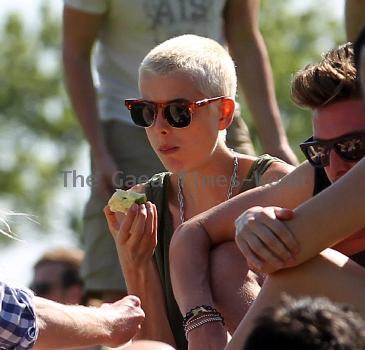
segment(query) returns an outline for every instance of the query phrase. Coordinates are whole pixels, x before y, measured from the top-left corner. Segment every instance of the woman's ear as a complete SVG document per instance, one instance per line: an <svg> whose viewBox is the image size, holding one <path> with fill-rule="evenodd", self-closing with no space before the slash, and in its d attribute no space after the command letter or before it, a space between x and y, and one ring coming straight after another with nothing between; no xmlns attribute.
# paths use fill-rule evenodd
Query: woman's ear
<svg viewBox="0 0 365 350"><path fill-rule="evenodd" d="M235 108L235 103L233 99L229 98L224 98L221 102L221 114L219 122L219 129L222 130L227 129L233 121Z"/></svg>

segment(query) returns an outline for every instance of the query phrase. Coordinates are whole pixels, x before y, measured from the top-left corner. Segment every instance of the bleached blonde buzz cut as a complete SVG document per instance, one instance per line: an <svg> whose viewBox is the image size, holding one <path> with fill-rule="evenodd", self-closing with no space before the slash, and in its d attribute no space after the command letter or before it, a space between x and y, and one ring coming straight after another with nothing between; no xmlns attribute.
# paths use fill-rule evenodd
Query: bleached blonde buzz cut
<svg viewBox="0 0 365 350"><path fill-rule="evenodd" d="M234 63L228 52L218 43L211 39L195 35L188 34L172 38L160 44L154 48L146 55L141 64L139 70L139 77L145 72L151 72L160 75L167 75L171 73L180 72L191 76L199 91L208 96L206 97L225 96L235 98L237 89L237 77Z"/></svg>

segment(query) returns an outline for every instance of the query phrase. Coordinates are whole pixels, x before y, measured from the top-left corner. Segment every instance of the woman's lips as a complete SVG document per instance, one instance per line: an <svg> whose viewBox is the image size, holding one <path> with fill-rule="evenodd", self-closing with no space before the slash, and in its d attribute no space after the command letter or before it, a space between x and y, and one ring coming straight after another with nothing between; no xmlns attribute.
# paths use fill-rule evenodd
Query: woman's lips
<svg viewBox="0 0 365 350"><path fill-rule="evenodd" d="M178 149L178 147L174 146L163 146L159 148L159 152L163 154L170 154L176 152Z"/></svg>

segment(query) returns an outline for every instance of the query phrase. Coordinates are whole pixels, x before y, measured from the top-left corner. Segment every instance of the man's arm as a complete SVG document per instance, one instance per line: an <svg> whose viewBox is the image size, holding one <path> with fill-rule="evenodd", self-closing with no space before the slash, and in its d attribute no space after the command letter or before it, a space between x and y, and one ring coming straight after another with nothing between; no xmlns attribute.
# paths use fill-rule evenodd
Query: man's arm
<svg viewBox="0 0 365 350"><path fill-rule="evenodd" d="M307 201L294 210L294 218L285 223L299 242L301 247L301 251L296 258L296 264L299 264L317 255L323 250L343 240L365 226L365 180L365 159L362 159L357 165L332 185L321 193Z"/></svg>
<svg viewBox="0 0 365 350"><path fill-rule="evenodd" d="M91 70L91 55L92 49L98 34L99 29L104 19L103 14L93 14L84 12L65 6L63 13L63 58L64 72L69 95L78 119L91 148L92 157L95 163L95 167L100 177L101 188L107 198L112 194L112 176L117 169L108 152L99 119L96 100L96 95Z"/></svg>
<svg viewBox="0 0 365 350"><path fill-rule="evenodd" d="M260 203L284 203L293 208L311 196L313 187L313 169L307 162L302 165L278 182L254 189L243 193L197 216L180 226L174 234L170 246L170 271L175 297L183 314L193 307L204 304L213 304L212 294L210 289L209 274L209 253L212 247L226 241L233 241L235 229L234 224L235 219L245 210ZM213 324L199 328L195 332L203 331L207 327L217 327Z"/></svg>
<svg viewBox="0 0 365 350"><path fill-rule="evenodd" d="M34 349L42 349L49 350L63 348L97 345L104 345L110 347L115 347L127 342L135 335L141 324L144 318L144 314L140 306L140 302L138 298L134 296L128 296L112 304L104 304L100 307L87 307L79 305L64 305L39 297L34 298L35 307L37 318L37 323L40 331Z"/></svg>
<svg viewBox="0 0 365 350"><path fill-rule="evenodd" d="M326 248L331 247L335 249L344 245L346 238L354 235L354 233L364 229L364 201L361 195L365 189L363 178L365 173L365 159L356 166L356 171L351 171L328 188L313 198L304 203L287 215L288 210L272 207L257 207L251 208L242 214L236 221L236 242L251 266L262 272L271 273L283 268L296 266L314 257ZM278 249L287 236L292 236L299 244L300 250L289 260L282 256ZM364 244L364 240L355 236L352 245L357 244L359 250ZM277 257L281 259L283 263L279 265ZM269 240L270 235L276 238L273 240ZM286 217L282 217L284 213Z"/></svg>
<svg viewBox="0 0 365 350"><path fill-rule="evenodd" d="M292 164L297 164L298 162L296 157L288 143L285 131L282 124L279 110L276 99L271 67L265 43L259 29L258 20L259 0L228 0L225 10L225 33L228 45L229 51L237 65L237 70L239 82L245 96L247 104L252 114L265 152L278 157Z"/></svg>

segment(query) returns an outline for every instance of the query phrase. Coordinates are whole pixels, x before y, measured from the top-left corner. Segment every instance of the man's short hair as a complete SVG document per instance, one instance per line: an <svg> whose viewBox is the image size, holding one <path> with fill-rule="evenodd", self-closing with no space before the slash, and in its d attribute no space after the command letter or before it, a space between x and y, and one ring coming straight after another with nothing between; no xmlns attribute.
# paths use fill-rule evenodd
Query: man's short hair
<svg viewBox="0 0 365 350"><path fill-rule="evenodd" d="M329 52L322 56L320 63L307 65L306 67L295 74L292 83L292 99L298 106L314 109L326 106L327 105L349 99L357 99L361 97L360 89L357 83L357 73L354 62L354 52L352 43L347 43L329 51Z"/></svg>
<svg viewBox="0 0 365 350"><path fill-rule="evenodd" d="M192 83L203 93L209 95L206 97L220 96L235 97L237 86L237 79L234 62L228 52L218 43L211 39L190 34L175 37L164 42L157 46L148 53L143 60L140 66L139 75L146 71L162 75L166 75L177 72L185 73L192 77Z"/></svg>
<svg viewBox="0 0 365 350"><path fill-rule="evenodd" d="M80 276L80 266L84 256L84 254L82 250L75 248L63 248L59 247L45 252L35 264L33 268L35 270L39 267L50 264L60 265L64 267L61 278L62 280L61 282L63 287L66 288L73 285L78 285L82 286L83 282Z"/></svg>
<svg viewBox="0 0 365 350"><path fill-rule="evenodd" d="M264 350L268 349L275 350L361 350L365 349L365 323L359 315L349 305L336 304L325 298L315 298L307 297L296 299L284 296L280 304L276 307L271 307L267 309L262 316L257 319L255 327L249 336L243 350Z"/></svg>

